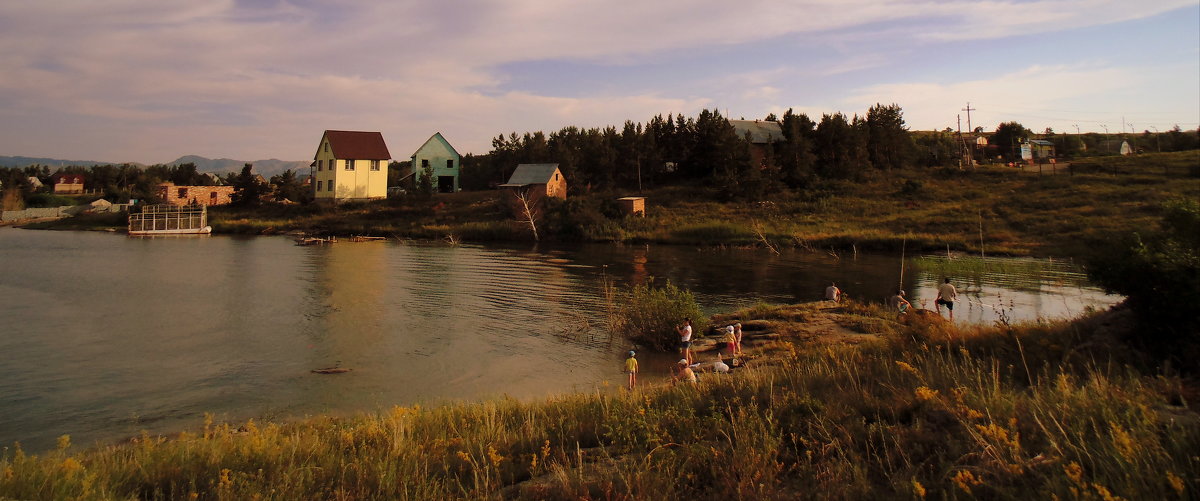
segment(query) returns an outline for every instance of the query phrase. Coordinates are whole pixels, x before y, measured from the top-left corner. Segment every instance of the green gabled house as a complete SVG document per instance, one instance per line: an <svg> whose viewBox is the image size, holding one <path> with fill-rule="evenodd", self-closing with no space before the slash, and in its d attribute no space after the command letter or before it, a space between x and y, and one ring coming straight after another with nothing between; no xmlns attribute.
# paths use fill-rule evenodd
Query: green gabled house
<svg viewBox="0 0 1200 501"><path fill-rule="evenodd" d="M452 193L460 190L459 177L461 166L461 156L444 138L438 131L430 137L411 157L412 173L414 181L420 178L427 168L431 168L433 185L438 192L445 193Z"/></svg>

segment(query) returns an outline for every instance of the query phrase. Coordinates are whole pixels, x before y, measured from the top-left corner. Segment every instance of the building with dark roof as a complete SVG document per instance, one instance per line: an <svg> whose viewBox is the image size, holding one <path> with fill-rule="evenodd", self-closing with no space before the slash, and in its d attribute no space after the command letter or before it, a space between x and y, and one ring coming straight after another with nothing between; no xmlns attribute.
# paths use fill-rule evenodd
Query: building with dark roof
<svg viewBox="0 0 1200 501"><path fill-rule="evenodd" d="M519 191L539 197L543 196L556 197L564 200L567 195L567 186L566 181L559 169L559 164L519 164L507 183L500 185L501 188L505 188L515 191Z"/></svg>
<svg viewBox="0 0 1200 501"><path fill-rule="evenodd" d="M760 167L767 167L771 157L767 154L771 144L783 140L784 138L780 124L776 121L756 120L729 120L739 138L749 138L752 165Z"/></svg>
<svg viewBox="0 0 1200 501"><path fill-rule="evenodd" d="M315 199L320 202L335 202L386 198L388 164L391 156L380 132L325 130L314 158L316 164L313 177L315 181L314 192Z"/></svg>

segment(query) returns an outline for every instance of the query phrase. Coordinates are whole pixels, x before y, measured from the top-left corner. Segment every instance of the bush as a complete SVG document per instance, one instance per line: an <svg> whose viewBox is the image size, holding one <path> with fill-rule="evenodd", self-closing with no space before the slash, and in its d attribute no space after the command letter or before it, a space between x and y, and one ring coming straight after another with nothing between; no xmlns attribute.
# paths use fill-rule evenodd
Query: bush
<svg viewBox="0 0 1200 501"><path fill-rule="evenodd" d="M670 350L678 345L679 339L676 328L686 318L692 319L693 332L698 333L706 330L708 320L704 315L691 292L677 287L668 281L663 287L655 287L651 284L635 285L625 294L626 300L617 310L620 323L628 338L634 342L661 350Z"/></svg>
<svg viewBox="0 0 1200 501"><path fill-rule="evenodd" d="M1186 198L1165 203L1161 229L1145 236L1134 234L1102 249L1087 262L1088 275L1109 292L1125 295L1127 305L1137 314L1144 326L1141 342L1159 354L1179 356L1184 353L1179 349L1196 350L1200 345L1200 311L1195 306L1200 303L1200 203Z"/></svg>

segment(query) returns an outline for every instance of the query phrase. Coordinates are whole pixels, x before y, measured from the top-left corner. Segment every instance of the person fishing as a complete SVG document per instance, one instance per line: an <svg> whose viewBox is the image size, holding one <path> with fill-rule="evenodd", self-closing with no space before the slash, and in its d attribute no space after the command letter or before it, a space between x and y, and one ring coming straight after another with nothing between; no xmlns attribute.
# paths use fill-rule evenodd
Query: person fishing
<svg viewBox="0 0 1200 501"><path fill-rule="evenodd" d="M951 283L950 278L945 278L944 283L938 286L938 295L935 304L935 308L940 316L941 314L941 306L945 305L949 313L949 320L954 321L954 312L953 314L954 303L957 298L957 293L956 289Z"/></svg>

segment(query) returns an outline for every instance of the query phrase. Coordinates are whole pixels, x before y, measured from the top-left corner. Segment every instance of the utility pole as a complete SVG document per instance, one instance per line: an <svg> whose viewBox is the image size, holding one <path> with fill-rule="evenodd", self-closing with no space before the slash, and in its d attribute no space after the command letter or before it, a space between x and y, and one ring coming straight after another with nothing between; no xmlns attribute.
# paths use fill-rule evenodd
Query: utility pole
<svg viewBox="0 0 1200 501"><path fill-rule="evenodd" d="M975 157L975 149L974 130L971 124L970 112L976 110L971 107L969 102L967 102L967 106L961 111L965 111L967 114L968 124L968 128L970 132L971 141L970 148L970 158L969 165L974 169Z"/></svg>

